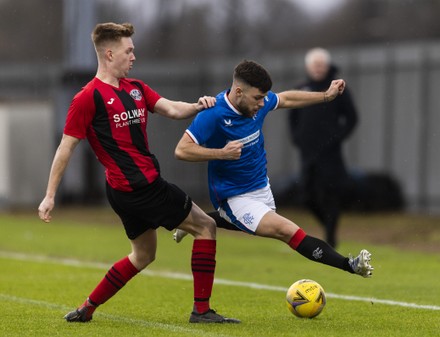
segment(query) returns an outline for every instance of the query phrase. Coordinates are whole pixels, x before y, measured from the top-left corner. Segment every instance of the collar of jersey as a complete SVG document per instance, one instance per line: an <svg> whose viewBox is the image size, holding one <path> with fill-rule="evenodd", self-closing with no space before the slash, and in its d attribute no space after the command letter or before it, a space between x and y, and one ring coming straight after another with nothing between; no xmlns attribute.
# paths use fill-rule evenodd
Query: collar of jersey
<svg viewBox="0 0 440 337"><path fill-rule="evenodd" d="M230 101L228 97L229 90L227 90L224 94L224 98L226 103L227 103L231 110L232 110L239 115L242 116L243 114L236 109Z"/></svg>

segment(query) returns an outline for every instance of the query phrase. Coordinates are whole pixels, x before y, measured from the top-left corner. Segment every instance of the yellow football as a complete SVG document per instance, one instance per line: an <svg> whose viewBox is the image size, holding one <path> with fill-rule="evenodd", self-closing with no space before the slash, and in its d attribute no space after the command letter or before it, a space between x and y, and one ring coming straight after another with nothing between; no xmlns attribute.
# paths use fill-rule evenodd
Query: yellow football
<svg viewBox="0 0 440 337"><path fill-rule="evenodd" d="M292 284L288 290L286 295L287 307L295 316L303 318L313 318L320 314L326 303L326 297L323 288L315 281L307 279L301 279Z"/></svg>

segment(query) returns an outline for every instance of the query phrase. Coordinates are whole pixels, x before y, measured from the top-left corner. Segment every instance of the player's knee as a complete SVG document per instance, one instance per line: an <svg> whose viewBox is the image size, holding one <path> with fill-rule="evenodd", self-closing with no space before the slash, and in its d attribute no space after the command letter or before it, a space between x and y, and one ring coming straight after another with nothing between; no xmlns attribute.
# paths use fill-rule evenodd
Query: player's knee
<svg viewBox="0 0 440 337"><path fill-rule="evenodd" d="M206 215L201 218L199 222L198 233L199 234L195 237L197 238L202 239L215 239L216 233L216 224L214 220L210 217Z"/></svg>
<svg viewBox="0 0 440 337"><path fill-rule="evenodd" d="M149 265L154 262L156 258L156 253L150 254L146 252L136 252L138 253L133 253L133 258L135 267L139 270L143 270L144 269Z"/></svg>
<svg viewBox="0 0 440 337"><path fill-rule="evenodd" d="M216 229L216 223L214 219L209 216L205 213L201 211L193 214L191 218L180 225L179 228L193 235L195 239L215 239Z"/></svg>
<svg viewBox="0 0 440 337"><path fill-rule="evenodd" d="M292 237L296 231L298 229L297 228L293 226L289 226L283 225L285 226L280 226L274 227L274 232L273 234L275 239L281 240L281 241L285 242L289 242Z"/></svg>
<svg viewBox="0 0 440 337"><path fill-rule="evenodd" d="M215 220L208 216L207 216L205 220L204 228L207 230L205 231L210 237L211 238L215 238L216 230L216 224Z"/></svg>

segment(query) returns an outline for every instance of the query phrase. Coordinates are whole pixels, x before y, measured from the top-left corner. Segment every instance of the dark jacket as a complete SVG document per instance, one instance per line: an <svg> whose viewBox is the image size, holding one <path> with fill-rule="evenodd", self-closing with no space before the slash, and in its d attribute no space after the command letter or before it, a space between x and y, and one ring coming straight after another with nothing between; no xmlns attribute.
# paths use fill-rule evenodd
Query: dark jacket
<svg viewBox="0 0 440 337"><path fill-rule="evenodd" d="M332 102L318 104L303 108L289 111L289 123L292 140L299 149L303 160L308 161L319 160L319 157L329 152L339 152L343 141L351 134L357 123L358 119L357 114L350 92L346 86L344 93L340 96L336 97ZM336 78L337 69L332 65L327 76L323 81L317 82L310 79L297 87L298 90L315 91L326 91L332 80Z"/></svg>

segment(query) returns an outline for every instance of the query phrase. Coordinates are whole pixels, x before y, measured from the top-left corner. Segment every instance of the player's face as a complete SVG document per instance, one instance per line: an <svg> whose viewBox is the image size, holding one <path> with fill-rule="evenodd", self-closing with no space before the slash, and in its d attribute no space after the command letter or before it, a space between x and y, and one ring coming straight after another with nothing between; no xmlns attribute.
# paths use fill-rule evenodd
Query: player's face
<svg viewBox="0 0 440 337"><path fill-rule="evenodd" d="M134 51L134 47L132 39L128 37L124 37L117 43L113 45L112 52L112 60L113 64L112 65L115 72L117 78L122 78L127 77L129 72L132 68L135 60Z"/></svg>
<svg viewBox="0 0 440 337"><path fill-rule="evenodd" d="M254 117L257 113L259 109L261 109L264 105L264 99L267 93L262 93L258 88L246 86L242 88L237 88L241 90L237 96L237 106L239 111L245 116L250 118Z"/></svg>

